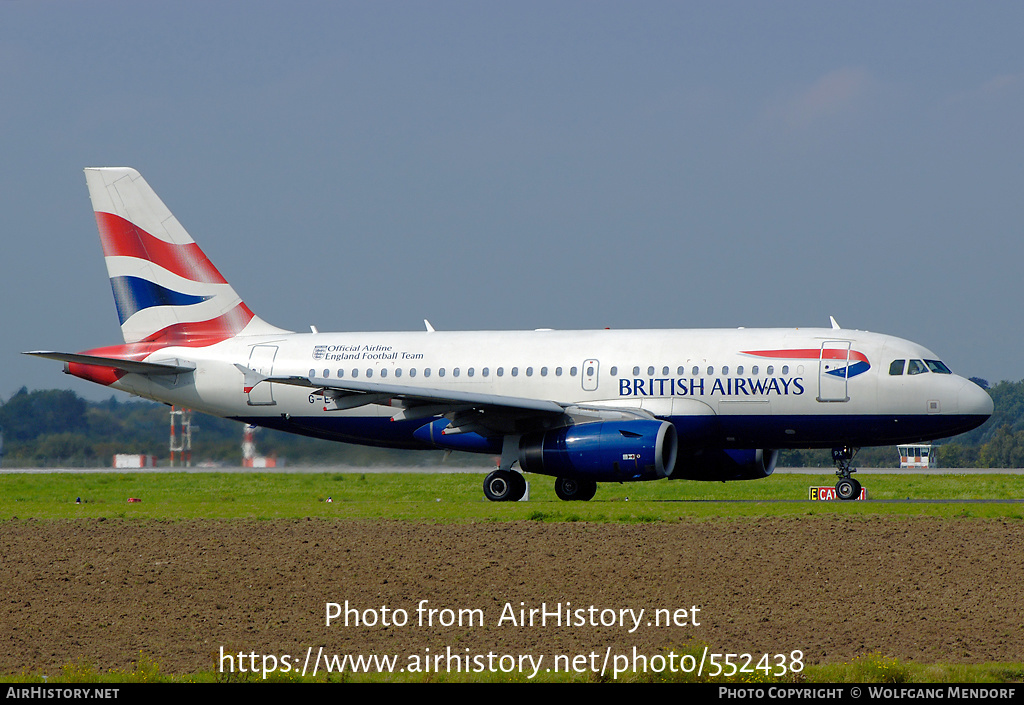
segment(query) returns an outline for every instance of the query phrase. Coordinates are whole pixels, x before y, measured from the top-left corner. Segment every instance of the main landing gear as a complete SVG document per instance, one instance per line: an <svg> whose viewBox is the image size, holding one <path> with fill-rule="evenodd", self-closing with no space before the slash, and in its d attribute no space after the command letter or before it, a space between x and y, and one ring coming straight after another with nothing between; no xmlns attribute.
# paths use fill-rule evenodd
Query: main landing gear
<svg viewBox="0 0 1024 705"><path fill-rule="evenodd" d="M484 479L484 492L487 499L498 502L519 501L524 497L527 489L527 483L522 473L512 469L512 465L517 461L519 436L508 435L504 437L502 454L498 468L489 473ZM588 501L594 497L597 487L596 480L557 477L555 483L555 492L562 501Z"/></svg>
<svg viewBox="0 0 1024 705"><path fill-rule="evenodd" d="M842 500L855 500L861 495L862 488L860 483L850 476L857 470L851 467L852 460L858 450L845 445L845 447L832 449L832 458L836 468L836 474L839 478L836 487L837 496Z"/></svg>
<svg viewBox="0 0 1024 705"><path fill-rule="evenodd" d="M588 501L594 497L597 487L597 482L590 480L559 477L555 482L555 488L556 494L562 501Z"/></svg>
<svg viewBox="0 0 1024 705"><path fill-rule="evenodd" d="M527 488L527 483L522 473L513 470L512 465L518 460L518 453L519 435L506 435L503 440L502 453L498 468L487 475L484 481L484 493L488 500L497 502L512 501L519 501L525 495Z"/></svg>
<svg viewBox="0 0 1024 705"><path fill-rule="evenodd" d="M486 476L484 483L484 493L488 500L495 501L519 501L525 495L527 487L526 480L522 474L513 470L500 468L493 471Z"/></svg>
<svg viewBox="0 0 1024 705"><path fill-rule="evenodd" d="M511 501L519 501L525 494L527 488L524 476L515 470L498 468L486 476L484 483L484 492L487 499L498 502ZM558 477L555 482L556 495L563 501L588 501L594 497L598 484L593 480Z"/></svg>

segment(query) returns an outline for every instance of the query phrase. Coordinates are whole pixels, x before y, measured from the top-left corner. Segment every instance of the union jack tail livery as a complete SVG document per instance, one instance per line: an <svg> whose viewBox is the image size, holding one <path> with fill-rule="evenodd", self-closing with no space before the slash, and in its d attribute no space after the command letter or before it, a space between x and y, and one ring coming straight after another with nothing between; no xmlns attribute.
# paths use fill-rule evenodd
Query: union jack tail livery
<svg viewBox="0 0 1024 705"><path fill-rule="evenodd" d="M242 333L255 334L282 332L255 316L137 171L124 167L86 168L85 173L125 343L157 342L183 344L207 343L226 339Z"/></svg>

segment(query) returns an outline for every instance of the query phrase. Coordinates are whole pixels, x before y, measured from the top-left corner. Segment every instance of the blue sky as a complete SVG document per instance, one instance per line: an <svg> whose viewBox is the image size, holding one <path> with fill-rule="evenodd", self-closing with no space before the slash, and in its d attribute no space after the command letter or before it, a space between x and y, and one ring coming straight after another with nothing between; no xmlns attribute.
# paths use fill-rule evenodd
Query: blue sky
<svg viewBox="0 0 1024 705"><path fill-rule="evenodd" d="M79 350L121 341L83 174L84 166L134 166L145 177L255 312L272 324L298 330L418 330L426 317L439 329L827 326L831 314L847 327L901 335L931 348L957 372L995 380L1024 378L1021 280L1024 166L1024 4L1017 2L288 2L0 2L0 199L3 221L1 398L20 388L70 387L93 399L110 392L60 374L60 365L18 355L30 349Z"/></svg>

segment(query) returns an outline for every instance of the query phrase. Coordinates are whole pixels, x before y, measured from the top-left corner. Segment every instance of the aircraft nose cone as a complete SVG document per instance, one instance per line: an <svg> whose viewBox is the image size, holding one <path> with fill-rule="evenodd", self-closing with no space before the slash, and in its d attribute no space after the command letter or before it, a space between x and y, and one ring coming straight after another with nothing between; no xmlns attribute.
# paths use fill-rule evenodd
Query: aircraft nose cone
<svg viewBox="0 0 1024 705"><path fill-rule="evenodd" d="M988 393L974 382L966 381L958 393L958 408L960 414L966 415L990 417L994 410L994 403Z"/></svg>

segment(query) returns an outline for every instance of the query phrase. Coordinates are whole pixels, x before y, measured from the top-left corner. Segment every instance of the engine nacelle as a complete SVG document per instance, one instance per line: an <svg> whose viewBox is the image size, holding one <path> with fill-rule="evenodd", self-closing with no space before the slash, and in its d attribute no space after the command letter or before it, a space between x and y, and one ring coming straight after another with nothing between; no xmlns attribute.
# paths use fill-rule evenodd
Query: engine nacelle
<svg viewBox="0 0 1024 705"><path fill-rule="evenodd" d="M710 449L689 453L683 453L679 459L670 479L682 479L706 481L729 481L759 479L767 478L774 471L778 456L778 450L744 449Z"/></svg>
<svg viewBox="0 0 1024 705"><path fill-rule="evenodd" d="M502 451L502 442L501 437L484 437L476 433L460 433L445 435L444 432L450 425L449 419L441 418L424 425L415 431L413 435L417 440L441 449L500 455Z"/></svg>
<svg viewBox="0 0 1024 705"><path fill-rule="evenodd" d="M524 434L519 443L519 460L522 471L568 478L584 478L596 481L630 481L659 479L671 475L675 466L678 444L675 428L671 423L652 420L628 420L585 423L547 431Z"/></svg>

